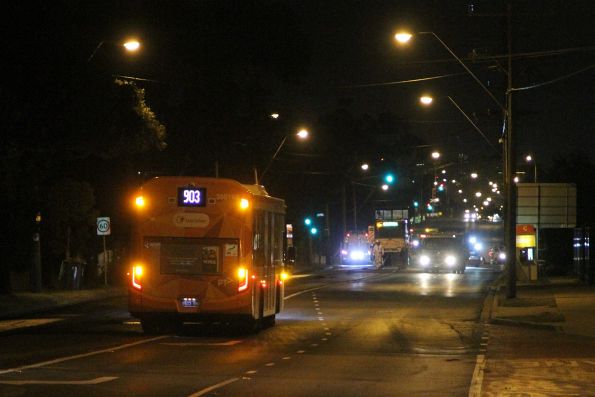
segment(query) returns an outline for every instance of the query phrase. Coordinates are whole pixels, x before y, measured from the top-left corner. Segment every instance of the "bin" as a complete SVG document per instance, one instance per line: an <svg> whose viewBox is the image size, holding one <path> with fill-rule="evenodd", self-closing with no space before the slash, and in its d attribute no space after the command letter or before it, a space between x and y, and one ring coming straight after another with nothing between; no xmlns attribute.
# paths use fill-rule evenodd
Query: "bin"
<svg viewBox="0 0 595 397"><path fill-rule="evenodd" d="M63 289L68 289L77 290L81 289L85 270L86 264L82 262L72 261L68 261L64 260L61 265L59 277Z"/></svg>

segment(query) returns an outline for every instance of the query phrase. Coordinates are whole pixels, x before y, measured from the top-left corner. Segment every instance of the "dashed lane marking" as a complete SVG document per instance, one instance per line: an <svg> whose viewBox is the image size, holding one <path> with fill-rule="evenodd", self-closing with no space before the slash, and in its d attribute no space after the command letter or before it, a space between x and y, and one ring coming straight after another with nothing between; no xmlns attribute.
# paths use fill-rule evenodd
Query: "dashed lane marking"
<svg viewBox="0 0 595 397"><path fill-rule="evenodd" d="M230 340L232 341L222 342L210 342L212 343L204 342L166 342L160 343L160 345L177 346L183 347L194 346L233 346L239 344L243 342L242 340Z"/></svg>
<svg viewBox="0 0 595 397"><path fill-rule="evenodd" d="M240 379L240 378L235 377L237 378L232 378L213 385L206 388L200 390L188 396L189 397L199 397L211 392L212 391L225 386L236 381Z"/></svg>

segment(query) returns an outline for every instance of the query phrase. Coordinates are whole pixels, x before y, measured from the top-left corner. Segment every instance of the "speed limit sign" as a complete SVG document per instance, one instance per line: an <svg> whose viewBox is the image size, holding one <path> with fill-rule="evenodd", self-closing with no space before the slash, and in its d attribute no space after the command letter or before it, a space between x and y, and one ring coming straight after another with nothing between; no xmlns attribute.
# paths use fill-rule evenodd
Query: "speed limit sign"
<svg viewBox="0 0 595 397"><path fill-rule="evenodd" d="M110 235L111 233L110 217L98 217L97 220L97 235L100 236Z"/></svg>

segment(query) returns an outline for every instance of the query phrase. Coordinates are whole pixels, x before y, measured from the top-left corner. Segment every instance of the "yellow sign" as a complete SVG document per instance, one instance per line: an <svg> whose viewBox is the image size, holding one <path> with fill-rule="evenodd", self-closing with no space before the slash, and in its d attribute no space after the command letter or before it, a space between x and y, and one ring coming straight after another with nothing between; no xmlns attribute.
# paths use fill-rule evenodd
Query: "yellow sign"
<svg viewBox="0 0 595 397"><path fill-rule="evenodd" d="M517 233L516 238L516 246L517 248L521 248L536 247L535 236L534 234L530 235L518 235Z"/></svg>

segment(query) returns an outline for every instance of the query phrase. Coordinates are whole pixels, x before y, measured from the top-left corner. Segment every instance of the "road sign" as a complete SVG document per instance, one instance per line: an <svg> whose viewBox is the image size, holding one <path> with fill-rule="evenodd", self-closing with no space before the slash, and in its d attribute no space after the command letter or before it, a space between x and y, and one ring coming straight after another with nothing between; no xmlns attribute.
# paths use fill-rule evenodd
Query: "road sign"
<svg viewBox="0 0 595 397"><path fill-rule="evenodd" d="M100 236L110 235L111 233L110 217L98 217L97 220L97 235Z"/></svg>

